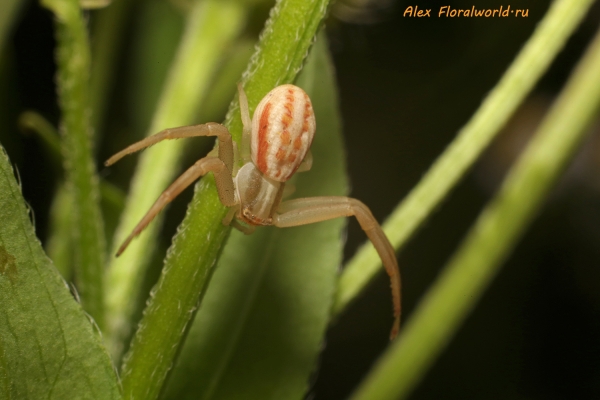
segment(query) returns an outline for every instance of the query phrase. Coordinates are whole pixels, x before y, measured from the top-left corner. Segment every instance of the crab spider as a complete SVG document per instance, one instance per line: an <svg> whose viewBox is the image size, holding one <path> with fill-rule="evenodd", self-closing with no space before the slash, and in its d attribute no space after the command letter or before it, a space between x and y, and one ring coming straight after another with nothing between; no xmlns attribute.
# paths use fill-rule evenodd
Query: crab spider
<svg viewBox="0 0 600 400"><path fill-rule="evenodd" d="M355 216L378 253L387 272L390 277L395 318L390 336L392 340L399 330L401 303L400 297L401 283L395 251L368 207L358 200L346 197L332 196L305 198L283 201L285 183L297 172L309 170L312 164L310 148L316 128L315 119L310 98L300 87L289 84L277 87L269 92L258 105L251 121L246 96L241 85L238 85L243 131L241 155L243 166L237 171L233 168L237 163L232 138L226 127L217 123L211 123L167 129L133 144L111 157L104 165L110 166L126 155L136 152L163 140L202 136L216 136L219 143L217 156L211 154L199 160L166 189L118 249L117 257L123 252L134 237L138 235L166 205L196 180L209 172L213 173L221 203L230 209L222 222L250 235L258 226L293 227L341 217Z"/></svg>

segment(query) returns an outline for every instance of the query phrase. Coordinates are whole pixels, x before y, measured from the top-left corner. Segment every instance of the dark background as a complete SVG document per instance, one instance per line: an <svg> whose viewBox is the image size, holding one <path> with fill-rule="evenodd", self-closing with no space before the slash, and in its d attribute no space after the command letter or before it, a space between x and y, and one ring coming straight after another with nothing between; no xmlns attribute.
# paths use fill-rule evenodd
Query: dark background
<svg viewBox="0 0 600 400"><path fill-rule="evenodd" d="M352 194L370 206L377 219L384 220L455 136L504 72L546 11L549 1L424 1L419 2L374 0L353 14L350 0L335 6L327 26L338 78ZM600 245L599 169L600 143L592 139L527 231L489 290L411 397L415 399L465 399L524 398L533 399L600 399ZM525 142L546 107L563 84L599 24L600 8L597 3L503 135L399 254L404 284L405 320L459 244L481 210L494 193L506 169L519 150L515 143ZM54 38L51 14L30 1L20 13L10 41L0 59L0 140L19 171L25 197L34 210L37 233L44 242L50 203L59 174L49 166L49 155L36 137L20 134L15 122L21 110L35 109L56 124L59 118L54 85ZM330 328L310 395L316 399L339 399L347 397L385 348L391 319L388 279L381 273L369 288ZM132 66L136 57L136 21L157 12L149 9L169 7L172 21L166 35L178 36L181 19L169 4L156 0L136 3L118 57L119 76L110 92L110 103L97 148L100 161L122 146L113 142L115 132L131 131L140 136L148 126L146 106L134 103L128 90L138 84ZM401 15L408 5L436 9L448 4L455 8L510 6L529 10L528 18L406 18ZM170 209L163 240L167 246L192 194L186 192ZM122 173L99 168L101 174L125 189L133 164L124 164ZM356 223L349 223L347 258L365 238ZM246 35L257 35L265 18L268 5L257 6ZM151 105L168 64L155 66L157 87L146 88ZM185 164L199 156L194 148ZM94 12L87 16L93 26Z"/></svg>

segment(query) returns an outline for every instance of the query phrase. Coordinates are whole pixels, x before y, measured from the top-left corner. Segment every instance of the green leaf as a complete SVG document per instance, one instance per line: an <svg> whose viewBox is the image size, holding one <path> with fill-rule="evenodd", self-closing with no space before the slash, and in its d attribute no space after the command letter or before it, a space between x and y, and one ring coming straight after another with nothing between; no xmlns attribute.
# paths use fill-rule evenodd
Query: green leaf
<svg viewBox="0 0 600 400"><path fill-rule="evenodd" d="M23 198L4 150L0 149L0 258L0 398L17 400L28 399L120 399L117 377L107 353L102 345L100 336L79 304L74 300L61 276L44 253L31 225Z"/></svg>
<svg viewBox="0 0 600 400"><path fill-rule="evenodd" d="M306 393L310 375L315 366L328 320L343 248L342 233L344 218L321 223L289 229L261 228L249 236L233 231L196 317L168 386L165 399L299 399ZM347 188L336 89L325 36L321 34L297 83L306 90L313 102L318 128L312 148L315 163L309 172L298 174L296 182L298 191L292 197L304 197L347 194Z"/></svg>

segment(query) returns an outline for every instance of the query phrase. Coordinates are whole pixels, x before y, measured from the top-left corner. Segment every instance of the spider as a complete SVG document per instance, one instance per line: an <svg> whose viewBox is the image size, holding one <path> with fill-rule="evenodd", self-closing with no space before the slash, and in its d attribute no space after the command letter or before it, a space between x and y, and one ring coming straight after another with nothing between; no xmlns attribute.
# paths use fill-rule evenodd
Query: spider
<svg viewBox="0 0 600 400"><path fill-rule="evenodd" d="M166 129L129 146L106 161L105 165L110 166L126 155L136 152L164 140L202 136L217 136L218 146L216 157L214 151L199 160L166 189L118 249L117 257L125 250L133 238L139 234L165 206L196 180L209 172L213 172L220 202L230 209L223 220L223 225L230 225L249 235L259 226L290 227L318 222L340 217L355 216L378 253L387 272L390 277L395 318L389 339L395 338L399 329L401 306L400 298L401 282L395 251L368 207L358 200L348 197L332 196L305 198L283 201L285 184L295 173L310 170L312 163L310 147L317 127L310 98L301 88L287 83L271 90L259 103L251 120L246 96L242 86L238 85L240 109L243 126L242 145L240 155L243 166L237 170L238 161L231 135L225 126L217 123L210 123Z"/></svg>

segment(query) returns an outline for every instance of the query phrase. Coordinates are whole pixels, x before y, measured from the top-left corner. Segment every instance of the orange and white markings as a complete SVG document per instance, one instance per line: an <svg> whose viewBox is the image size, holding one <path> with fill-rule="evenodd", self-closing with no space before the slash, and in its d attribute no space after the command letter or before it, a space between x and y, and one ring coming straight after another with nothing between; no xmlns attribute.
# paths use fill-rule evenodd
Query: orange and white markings
<svg viewBox="0 0 600 400"><path fill-rule="evenodd" d="M277 87L267 94L256 108L252 122L251 155L253 161L261 172L269 178L279 182L285 182L294 174L305 157L311 145L316 128L315 118L311 102L307 94L299 87L290 84Z"/></svg>

